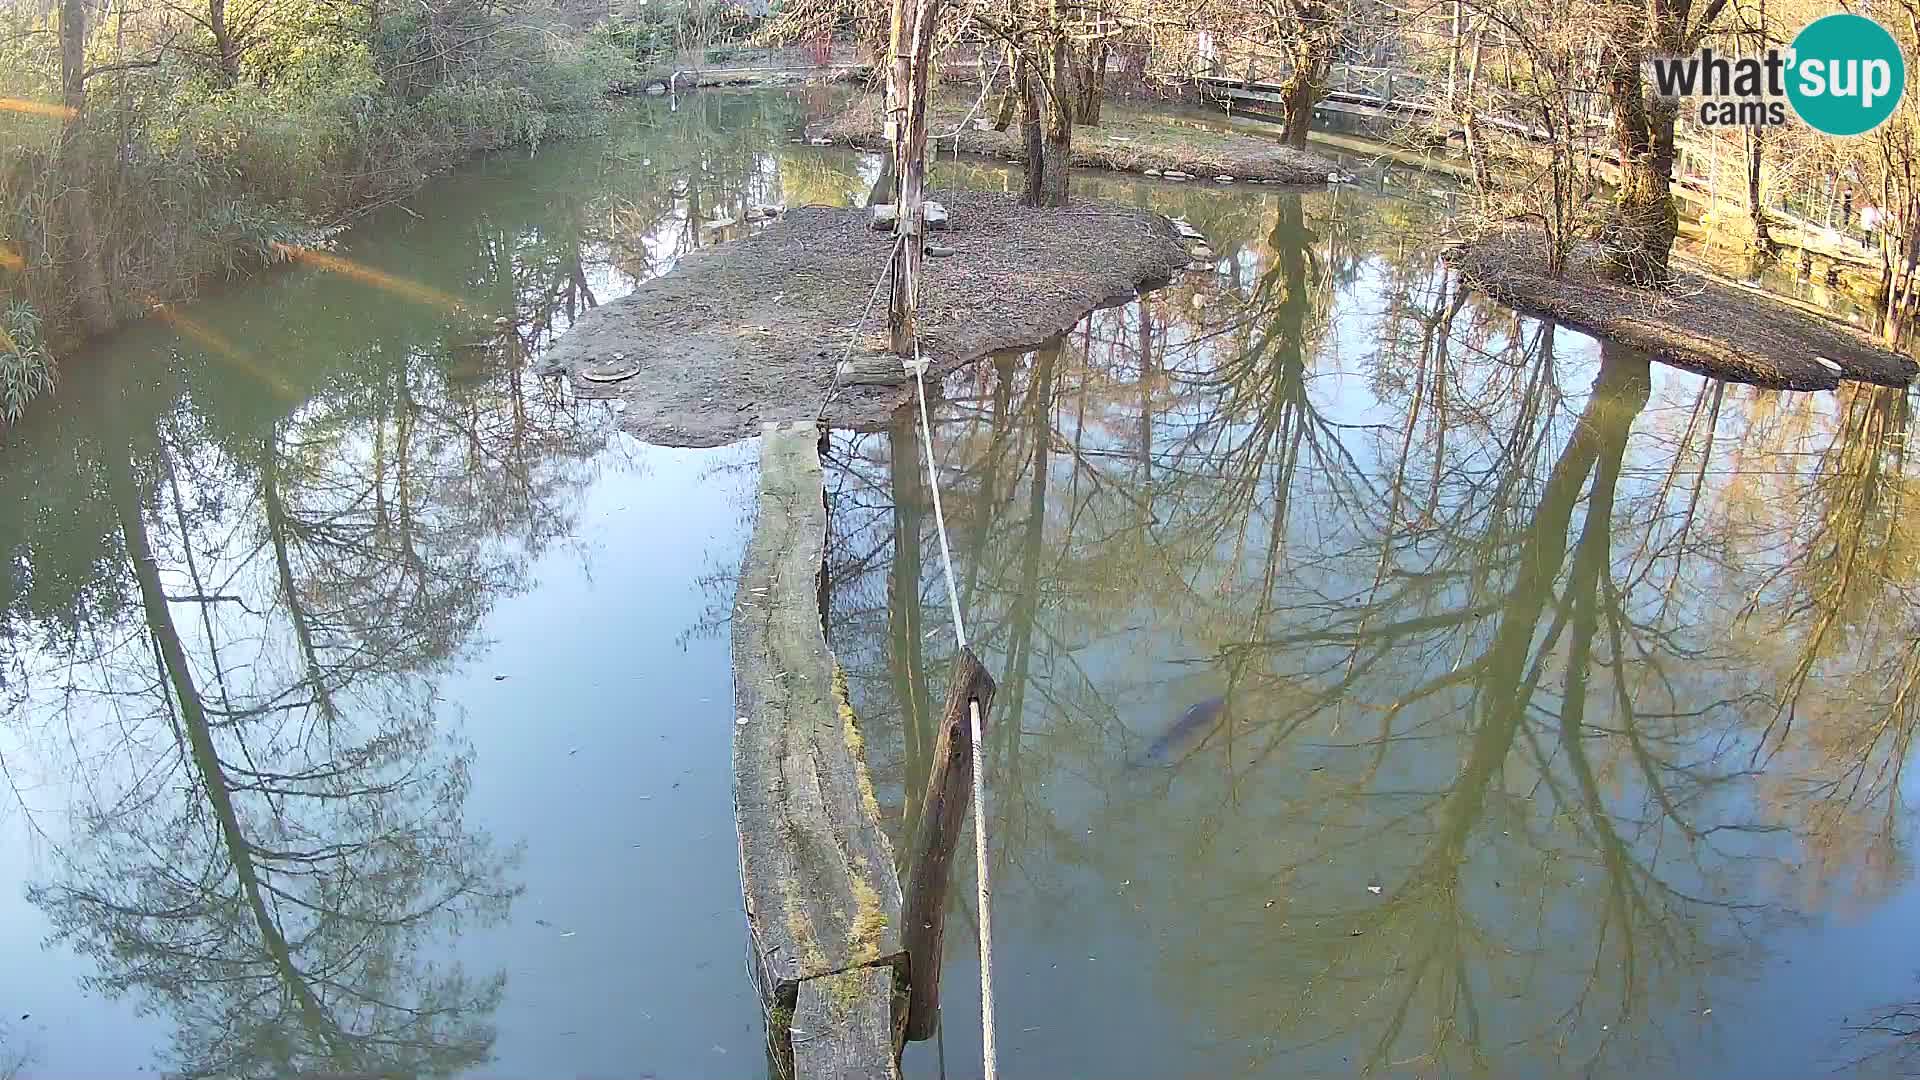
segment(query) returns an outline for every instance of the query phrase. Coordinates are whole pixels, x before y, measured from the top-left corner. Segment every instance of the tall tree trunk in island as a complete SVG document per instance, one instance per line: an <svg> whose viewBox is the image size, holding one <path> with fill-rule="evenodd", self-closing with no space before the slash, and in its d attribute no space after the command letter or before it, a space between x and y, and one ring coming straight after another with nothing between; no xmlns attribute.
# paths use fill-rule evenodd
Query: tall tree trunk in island
<svg viewBox="0 0 1920 1080"><path fill-rule="evenodd" d="M1326 80L1332 57L1333 41L1322 28L1308 27L1311 36L1302 38L1293 50L1292 71L1282 88L1286 144L1296 149L1305 149L1311 128L1312 114ZM1315 7L1313 11L1324 12L1324 8Z"/></svg>
<svg viewBox="0 0 1920 1080"><path fill-rule="evenodd" d="M911 76L911 60L909 54L914 6L913 0L892 0L883 117L883 128L896 169L902 157L901 141L903 136L908 84Z"/></svg>
<svg viewBox="0 0 1920 1080"><path fill-rule="evenodd" d="M1045 90L1045 121L1038 206L1065 206L1068 202L1068 184L1071 168L1071 147L1074 118L1072 68L1068 42L1055 3L1049 0L1044 9L1049 27L1044 39L1044 65L1047 71Z"/></svg>
<svg viewBox="0 0 1920 1080"><path fill-rule="evenodd" d="M59 152L61 179L65 186L57 204L66 232L66 254L72 270L72 285L79 313L87 331L98 334L112 329L115 322L94 212L91 171L84 129L87 34L85 0L61 0L60 23L61 73L64 113Z"/></svg>
<svg viewBox="0 0 1920 1080"><path fill-rule="evenodd" d="M1670 189L1674 159L1674 130L1678 102L1651 98L1645 92L1641 66L1645 49L1622 44L1613 47L1605 75L1620 162L1620 176L1613 213L1603 232L1602 241L1609 268L1620 280L1639 285L1654 285L1668 278L1668 258L1678 232L1678 215Z"/></svg>

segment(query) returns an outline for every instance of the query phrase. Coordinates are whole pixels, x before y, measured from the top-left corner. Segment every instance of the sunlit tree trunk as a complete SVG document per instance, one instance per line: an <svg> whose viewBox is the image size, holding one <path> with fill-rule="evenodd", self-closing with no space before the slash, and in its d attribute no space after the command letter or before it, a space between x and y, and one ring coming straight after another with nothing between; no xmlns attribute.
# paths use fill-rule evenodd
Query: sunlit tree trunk
<svg viewBox="0 0 1920 1080"><path fill-rule="evenodd" d="M1612 111L1620 172L1614 208L1602 238L1609 268L1618 277L1633 284L1652 285L1667 280L1670 251L1678 233L1678 214L1670 189L1675 155L1674 134L1678 103L1649 97L1645 92L1641 66L1644 49L1616 45L1605 78Z"/></svg>
<svg viewBox="0 0 1920 1080"><path fill-rule="evenodd" d="M208 27L214 41L216 60L222 84L228 87L234 86L239 80L239 50L228 21L226 0L208 0Z"/></svg>
<svg viewBox="0 0 1920 1080"><path fill-rule="evenodd" d="M1023 92L1025 100L1025 141L1027 150L1025 200L1032 206L1065 206L1068 202L1074 103L1070 47L1053 0L1045 0L1037 14L1044 20L1044 31L1035 35L1039 40L1038 54L1029 64Z"/></svg>
<svg viewBox="0 0 1920 1080"><path fill-rule="evenodd" d="M1072 77L1067 44L1063 36L1056 33L1049 50L1051 59L1052 77L1047 100L1047 120L1044 144L1045 166L1041 185L1044 204L1052 206L1065 206L1068 202L1068 185L1071 168L1072 131L1074 122Z"/></svg>
<svg viewBox="0 0 1920 1080"><path fill-rule="evenodd" d="M1294 68L1282 88L1285 140L1286 144L1296 149L1306 148L1311 128L1313 111L1325 83L1330 62L1329 49L1317 41L1296 52Z"/></svg>

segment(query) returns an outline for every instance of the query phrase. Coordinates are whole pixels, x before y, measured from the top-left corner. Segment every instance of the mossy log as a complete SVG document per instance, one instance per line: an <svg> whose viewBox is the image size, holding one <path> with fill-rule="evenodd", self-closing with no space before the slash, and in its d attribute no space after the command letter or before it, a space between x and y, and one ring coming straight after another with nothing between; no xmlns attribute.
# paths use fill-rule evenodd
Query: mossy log
<svg viewBox="0 0 1920 1080"><path fill-rule="evenodd" d="M890 1010L893 981L887 969L867 968L808 980L801 984L791 1029L794 1076L806 1080L900 1080Z"/></svg>
<svg viewBox="0 0 1920 1080"><path fill-rule="evenodd" d="M809 981L875 968L879 977L836 986L878 987L879 1002L847 1003L853 1011L890 1013L895 968L903 965L900 887L864 760L864 744L822 629L816 581L823 562L826 522L817 428L810 422L767 425L762 438L760 509L738 583L732 622L736 712L733 747L734 793L743 889L756 978L770 1017L793 1023ZM788 1033L770 1021L769 1040L777 1060L790 1050ZM891 1068L895 1050L890 1038L884 1065Z"/></svg>

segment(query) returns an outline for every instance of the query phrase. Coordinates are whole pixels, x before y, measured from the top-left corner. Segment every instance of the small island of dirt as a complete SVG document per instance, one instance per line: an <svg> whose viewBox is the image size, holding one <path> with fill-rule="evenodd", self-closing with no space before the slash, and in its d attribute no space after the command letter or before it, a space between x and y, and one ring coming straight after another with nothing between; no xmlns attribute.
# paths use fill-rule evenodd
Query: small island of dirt
<svg viewBox="0 0 1920 1080"><path fill-rule="evenodd" d="M1340 170L1336 162L1312 152L1166 115L1108 106L1099 125L1073 129L1072 159L1075 166L1134 172L1180 173L1191 179L1211 181L1224 175L1235 180L1300 185L1323 185ZM1016 125L1006 131L982 130L968 119L973 100L938 99L930 104L928 122L931 147L978 154L1016 161L1025 159L1025 148ZM809 135L852 147L883 152L889 149L882 126L883 101L879 95L869 94L854 100L846 109L807 130Z"/></svg>
<svg viewBox="0 0 1920 1080"><path fill-rule="evenodd" d="M1634 347L1675 366L1716 378L1771 388L1797 390L1832 390L1842 379L1905 388L1920 370L1913 360L1888 351L1855 327L1794 309L1759 292L1683 271L1662 290L1641 288L1611 280L1599 270L1597 249L1587 246L1573 255L1563 276L1551 275L1542 238L1521 232L1495 234L1451 249L1445 257L1460 269L1467 283L1508 306L1549 317L1574 329Z"/></svg>
<svg viewBox="0 0 1920 1080"><path fill-rule="evenodd" d="M867 370L900 370L887 351L886 296L880 296L861 320L894 243L891 233L873 230L870 210L809 206L790 210L751 236L689 254L672 272L588 313L555 344L545 370L569 375L581 395L622 399L624 425L647 441L678 446L711 446L759 434L762 422L822 419L832 426L875 429L912 396L912 383L848 384L835 376L843 356ZM1131 298L1142 284L1165 280L1190 261L1179 232L1166 218L1148 211L1088 204L1059 208L1027 208L1005 195L940 191L932 196L948 210L949 228L931 232L931 243L946 252L925 260L919 318L921 348L935 376L996 351L1036 344L1072 327L1085 313L1116 297Z"/></svg>

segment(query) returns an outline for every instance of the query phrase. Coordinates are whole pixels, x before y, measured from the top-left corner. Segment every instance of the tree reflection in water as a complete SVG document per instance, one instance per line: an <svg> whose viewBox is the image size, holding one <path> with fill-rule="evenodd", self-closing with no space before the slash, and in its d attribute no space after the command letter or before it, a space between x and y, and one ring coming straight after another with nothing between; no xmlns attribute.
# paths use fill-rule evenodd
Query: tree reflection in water
<svg viewBox="0 0 1920 1080"><path fill-rule="evenodd" d="M1903 766L1911 750L1920 632L1909 591L1908 398L1896 391L1850 386L1830 414L1795 415L1813 402L1700 380L1470 297L1435 258L1327 196L1275 198L1221 276L1195 277L1089 321L1028 357L968 371L949 384L936 448L970 626L1002 680L989 740L997 855L1039 940L1084 930L1088 902L1120 894L1152 939L1158 997L1197 1033L1191 1054L1239 1048L1246 1072L1386 1070L1592 1075L1674 1066L1697 1047L1714 988L1763 964L1771 930L1850 895L1865 904L1906 880ZM892 809L909 819L925 768L927 679L937 696L951 646L938 570L918 554L930 524L906 421L892 432L835 439L830 620ZM1122 763L1186 705L1224 693L1229 720L1172 769L1141 776Z"/></svg>
<svg viewBox="0 0 1920 1080"><path fill-rule="evenodd" d="M77 828L60 838L30 895L61 938L92 961L87 985L165 1016L175 1032L168 1068L182 1076L281 1076L304 1072L450 1076L490 1060L507 973L463 968L459 937L502 921L519 892L519 853L467 819L473 752L439 686L480 643L475 634L497 602L528 587L533 560L572 538L580 491L603 469L624 467L608 410L531 375L532 357L579 313L696 243L705 206L770 202L780 180L768 147L788 107L716 97L606 144L604 153L543 157L509 198L478 178L405 236L373 235L342 255L430 293L456 295L468 309L422 308L343 275L307 275L134 332L63 391L64 423L31 432L0 474L8 499L31 492L39 513L0 523L0 541L15 566L0 646L1 692L16 704L8 730L78 791ZM642 153L658 165L633 170L624 158ZM485 210L455 212L470 194Z"/></svg>

